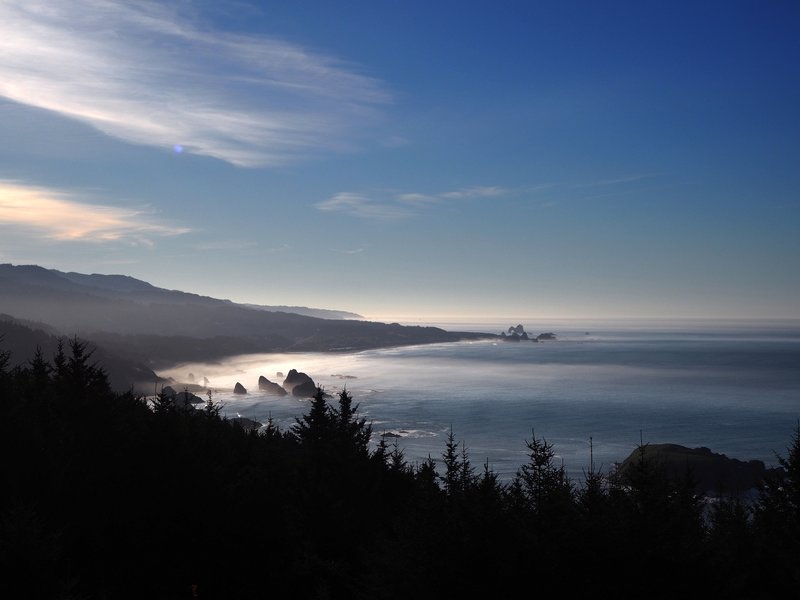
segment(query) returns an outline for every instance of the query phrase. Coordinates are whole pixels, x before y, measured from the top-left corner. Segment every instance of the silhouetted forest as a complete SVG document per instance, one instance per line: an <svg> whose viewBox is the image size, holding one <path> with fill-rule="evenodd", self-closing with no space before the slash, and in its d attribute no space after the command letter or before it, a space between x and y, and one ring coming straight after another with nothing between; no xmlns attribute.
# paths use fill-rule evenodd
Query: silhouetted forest
<svg viewBox="0 0 800 600"><path fill-rule="evenodd" d="M11 369L7 354L0 354L0 490L0 587L7 598L411 598L508 597L521 588L526 596L661 597L772 598L800 589L800 427L782 461L789 478L766 483L757 502L749 505L734 498L709 504L695 494L690 474L675 480L645 457L621 476L589 471L581 482L570 481L547 441L533 437L527 444L529 459L510 482L502 483L486 465L477 466L451 432L439 456L410 465L397 445L370 444L373 431L346 390L331 398L319 389L307 413L285 432L270 423L260 431L248 431L221 418L213 396L201 410L178 408L165 396L150 404L135 395L112 393L103 369L95 364L82 343L75 341L48 358L39 352L26 364Z"/></svg>

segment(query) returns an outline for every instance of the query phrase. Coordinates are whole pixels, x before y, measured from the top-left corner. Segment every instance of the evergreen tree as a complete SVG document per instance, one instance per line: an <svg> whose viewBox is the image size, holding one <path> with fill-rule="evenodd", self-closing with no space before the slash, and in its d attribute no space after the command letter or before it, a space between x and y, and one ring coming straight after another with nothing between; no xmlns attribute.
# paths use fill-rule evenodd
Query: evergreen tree
<svg viewBox="0 0 800 600"><path fill-rule="evenodd" d="M445 441L445 449L442 455L442 461L444 464L444 475L440 476L444 487L445 494L451 498L456 496L465 490L465 485L472 474L472 468L469 463L465 451L458 451L459 442L456 440L452 425Z"/></svg>
<svg viewBox="0 0 800 600"><path fill-rule="evenodd" d="M435 461L429 454L427 458L415 471L415 478L421 485L425 489L432 489L437 488L437 478L438 478Z"/></svg>
<svg viewBox="0 0 800 600"><path fill-rule="evenodd" d="M764 485L754 513L754 521L758 550L761 578L767 578L766 588L776 592L784 586L792 586L796 589L800 588L800 562L797 558L800 554L800 421L798 421L786 456L776 455L780 465L785 469L785 476L777 476L770 479Z"/></svg>
<svg viewBox="0 0 800 600"><path fill-rule="evenodd" d="M206 393L207 397L204 407L203 411L206 417L212 419L216 419L218 418L223 407L221 403L214 401L213 396L213 391L209 388ZM188 399L188 388L186 392Z"/></svg>
<svg viewBox="0 0 800 600"><path fill-rule="evenodd" d="M512 485L512 489L528 510L537 515L544 515L556 512L565 512L567 508L571 507L573 490L572 485L567 476L564 465L557 466L554 464L555 452L554 447L543 438L539 439L533 434L531 440L525 442L528 450L528 462L522 465L517 472Z"/></svg>
<svg viewBox="0 0 800 600"><path fill-rule="evenodd" d="M153 409L156 414L163 415L175 413L177 409L174 399L174 396L170 394L164 394L163 389L153 398Z"/></svg>
<svg viewBox="0 0 800 600"><path fill-rule="evenodd" d="M373 428L366 422L366 418L360 418L357 413L359 405L353 405L352 397L345 388L339 392L338 407L331 410L331 420L336 431L340 446L339 450L343 452L351 452L365 458L368 454L368 448Z"/></svg>
<svg viewBox="0 0 800 600"><path fill-rule="evenodd" d="M275 440L282 439L282 433L279 426L275 423L270 413L268 417L267 423L264 429L261 434L264 438L271 441Z"/></svg>
<svg viewBox="0 0 800 600"><path fill-rule="evenodd" d="M640 443L637 450L640 456L620 475L625 492L625 501L621 504L620 521L625 524L622 539L629 552L634 548L642 548L628 556L628 562L636 566L629 583L636 593L641 593L655 585L666 593L681 595L697 590L689 582L702 580L702 553L705 534L701 500L696 493L693 477L688 470L683 476L672 477L661 463L651 457L645 444ZM674 578L670 573L684 572L685 578Z"/></svg>
<svg viewBox="0 0 800 600"><path fill-rule="evenodd" d="M37 345L34 356L30 363L31 376L35 385L40 389L46 384L49 379L52 368L49 363L45 360L40 346Z"/></svg>
<svg viewBox="0 0 800 600"><path fill-rule="evenodd" d="M371 457L374 462L382 466L386 466L387 464L389 454L388 445L386 441L385 432L384 430L384 434L380 436L380 438L376 446L376 448Z"/></svg>
<svg viewBox="0 0 800 600"><path fill-rule="evenodd" d="M330 439L333 428L333 421L330 408L327 403L323 387L318 387L312 399L309 412L301 417L296 418L291 430L291 435L300 445L317 446L326 440Z"/></svg>
<svg viewBox="0 0 800 600"><path fill-rule="evenodd" d="M389 467L391 471L403 473L407 471L407 464L403 450L399 446L397 440L395 440L393 446L391 453L389 455Z"/></svg>
<svg viewBox="0 0 800 600"><path fill-rule="evenodd" d="M54 372L57 380L63 382L67 376L67 360L65 355L63 342L62 338L58 338L57 345L57 349L53 359Z"/></svg>

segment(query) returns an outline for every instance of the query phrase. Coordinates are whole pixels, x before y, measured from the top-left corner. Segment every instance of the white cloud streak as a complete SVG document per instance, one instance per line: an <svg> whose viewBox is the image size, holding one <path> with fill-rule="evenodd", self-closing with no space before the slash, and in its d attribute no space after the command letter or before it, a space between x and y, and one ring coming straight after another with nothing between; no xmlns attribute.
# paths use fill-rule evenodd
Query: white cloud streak
<svg viewBox="0 0 800 600"><path fill-rule="evenodd" d="M351 192L341 192L323 201L316 203L315 207L320 210L330 212L339 212L366 219L389 220L404 218L412 216L420 209L448 201L481 198L489 198L503 196L511 193L507 189L497 186L479 186L432 194L413 192L399 193L395 192L377 191L369 193Z"/></svg>
<svg viewBox="0 0 800 600"><path fill-rule="evenodd" d="M67 192L22 184L17 182L0 180L0 229L9 228L13 231L23 231L35 237L64 242L123 242L149 246L153 245L153 237L180 235L191 231L186 228L175 228L153 222L152 217L140 211L112 206L85 203L77 200Z"/></svg>
<svg viewBox="0 0 800 600"><path fill-rule="evenodd" d="M489 198L506 195L509 191L504 188L497 186L477 186L444 193L440 195L442 198L451 199Z"/></svg>
<svg viewBox="0 0 800 600"><path fill-rule="evenodd" d="M326 200L316 203L315 207L322 211L344 213L361 218L377 220L393 220L411 216L411 211L401 206L360 193L346 192L340 192Z"/></svg>
<svg viewBox="0 0 800 600"><path fill-rule="evenodd" d="M348 149L357 130L374 119L390 97L380 82L356 72L352 65L273 37L215 32L198 26L192 17L180 13L177 7L187 5L146 0L119 2L109 0L29 1L0 0L0 96L88 123L104 133L127 142L169 148L180 145L187 151L246 167L269 166L302 159L321 150Z"/></svg>

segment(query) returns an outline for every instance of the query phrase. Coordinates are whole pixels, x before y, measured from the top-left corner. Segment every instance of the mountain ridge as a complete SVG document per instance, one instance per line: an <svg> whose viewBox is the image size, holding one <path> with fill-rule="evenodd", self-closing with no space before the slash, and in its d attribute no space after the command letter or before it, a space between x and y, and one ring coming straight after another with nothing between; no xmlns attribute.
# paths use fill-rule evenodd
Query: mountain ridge
<svg viewBox="0 0 800 600"><path fill-rule="evenodd" d="M0 263L0 311L19 319L44 323L67 336L77 335L101 344L110 351L156 368L188 360L218 359L228 355L257 352L284 352L354 350L382 347L454 341L491 336L467 332L450 332L434 327L410 326L349 319L326 319L294 313L255 309L251 306L177 290L167 290L124 275L109 276L62 272L34 265L17 266Z"/></svg>

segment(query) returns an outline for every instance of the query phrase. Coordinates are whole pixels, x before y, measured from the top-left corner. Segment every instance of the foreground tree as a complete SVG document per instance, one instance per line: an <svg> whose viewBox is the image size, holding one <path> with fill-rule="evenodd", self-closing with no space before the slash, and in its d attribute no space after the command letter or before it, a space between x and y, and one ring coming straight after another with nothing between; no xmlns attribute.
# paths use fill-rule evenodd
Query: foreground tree
<svg viewBox="0 0 800 600"><path fill-rule="evenodd" d="M759 569L768 590L782 589L785 584L800 590L800 510L800 420L796 426L786 456L777 455L778 461L785 470L785 477L773 477L766 482L754 511L754 521Z"/></svg>

